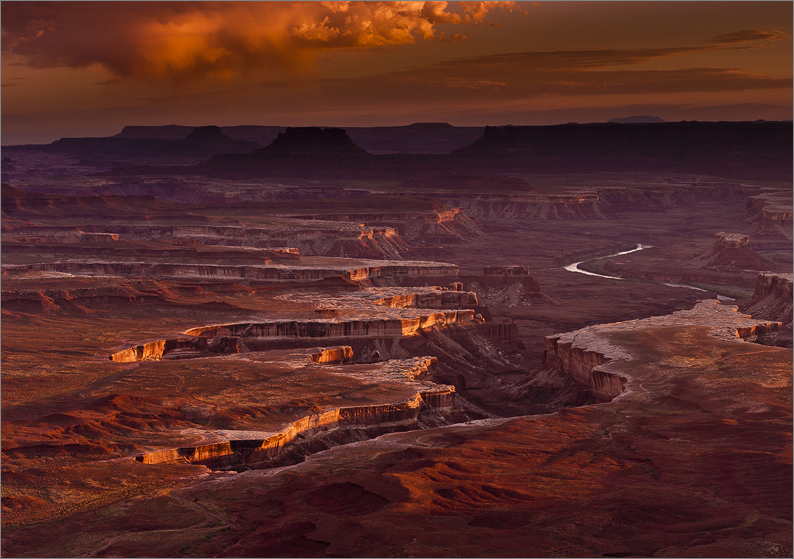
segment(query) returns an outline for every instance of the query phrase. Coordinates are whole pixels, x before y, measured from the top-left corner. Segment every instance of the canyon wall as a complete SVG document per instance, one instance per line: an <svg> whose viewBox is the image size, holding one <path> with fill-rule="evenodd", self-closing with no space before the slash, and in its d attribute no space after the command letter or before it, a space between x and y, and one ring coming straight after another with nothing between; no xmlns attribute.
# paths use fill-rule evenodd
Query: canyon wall
<svg viewBox="0 0 794 559"><path fill-rule="evenodd" d="M794 212L790 192L765 192L748 198L746 204L745 217L756 226L754 233L768 235L775 235L791 240L793 235L792 228L794 221Z"/></svg>
<svg viewBox="0 0 794 559"><path fill-rule="evenodd" d="M792 274L778 274L762 273L758 275L752 299L742 307L742 310L755 318L779 321L785 325L790 325L792 321Z"/></svg>
<svg viewBox="0 0 794 559"><path fill-rule="evenodd" d="M211 338L228 335L249 338L296 337L395 337L412 335L422 329L440 325L473 322L474 311L469 309L447 310L400 319L347 320L341 319L322 319L311 321L290 320L286 321L272 321L256 323L241 323L204 326L191 329L184 332L188 335Z"/></svg>
<svg viewBox="0 0 794 559"><path fill-rule="evenodd" d="M211 354L218 354L239 353L247 351L243 341L239 337L225 336L215 338L209 341L207 337L199 337L188 339L173 339L159 340L136 346L111 354L108 359L115 362L135 362L147 360L192 358L205 356Z"/></svg>
<svg viewBox="0 0 794 559"><path fill-rule="evenodd" d="M187 277L241 279L249 279L261 281L314 281L335 276L341 276L352 281L361 281L373 278L390 278L407 276L428 277L446 277L457 275L457 266L450 264L409 261L391 264L387 261L370 261L372 264L362 266L332 267L292 266L280 265L243 266L203 264L178 264L151 262L68 261L25 265L2 265L2 274L19 275L39 272L99 276Z"/></svg>
<svg viewBox="0 0 794 559"><path fill-rule="evenodd" d="M318 352L310 354L309 358L311 362L316 363L336 364L340 363L349 362L353 359L353 349L349 346L337 346L339 347L327 348L319 348Z"/></svg>

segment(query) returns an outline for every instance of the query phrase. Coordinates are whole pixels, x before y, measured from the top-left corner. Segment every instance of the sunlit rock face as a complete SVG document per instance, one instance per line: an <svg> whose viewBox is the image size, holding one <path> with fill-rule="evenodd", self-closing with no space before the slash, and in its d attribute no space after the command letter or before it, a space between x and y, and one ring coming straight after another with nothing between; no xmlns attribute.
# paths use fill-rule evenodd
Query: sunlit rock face
<svg viewBox="0 0 794 559"><path fill-rule="evenodd" d="M242 353L284 343L314 339L373 338L394 339L417 335L426 330L436 328L470 327L475 325L475 310L470 308L478 305L476 293L463 291L452 291L441 287L386 288L371 287L363 290L322 295L297 294L281 296L284 301L319 306L316 319L295 319L206 325L188 329L183 333L192 337L152 341L113 353L108 358L115 362L133 362L156 359L180 359L222 354ZM515 326L501 325L502 330L491 328L497 339L511 340L516 338ZM320 356L318 362L325 362L325 357ZM345 354L341 359L353 357Z"/></svg>

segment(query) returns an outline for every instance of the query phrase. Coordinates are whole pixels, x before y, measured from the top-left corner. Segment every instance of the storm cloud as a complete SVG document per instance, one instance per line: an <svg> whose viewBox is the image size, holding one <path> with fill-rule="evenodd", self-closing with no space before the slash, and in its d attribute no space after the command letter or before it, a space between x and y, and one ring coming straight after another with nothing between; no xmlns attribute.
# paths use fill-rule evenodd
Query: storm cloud
<svg viewBox="0 0 794 559"><path fill-rule="evenodd" d="M447 36L436 31L437 24L470 25L486 22L488 13L495 9L517 10L514 2L457 2L452 11L448 2L17 2L2 3L2 51L24 56L24 64L35 68L103 66L119 77L188 79L208 76L230 77L255 73L287 74L309 70L319 50L379 47L411 43L421 40L452 40L466 37L457 33Z"/></svg>

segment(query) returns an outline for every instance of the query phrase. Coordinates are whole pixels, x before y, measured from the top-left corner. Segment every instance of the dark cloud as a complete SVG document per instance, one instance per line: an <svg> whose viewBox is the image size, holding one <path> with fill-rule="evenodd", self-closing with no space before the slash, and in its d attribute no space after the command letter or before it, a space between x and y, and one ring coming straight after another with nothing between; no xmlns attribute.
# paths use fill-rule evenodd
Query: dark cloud
<svg viewBox="0 0 794 559"><path fill-rule="evenodd" d="M531 69L519 66L500 70L483 66L481 72L473 71L448 75L443 70L433 67L369 78L365 81L343 80L329 81L319 85L327 97L340 96L347 91L345 98L348 103L369 102L379 99L385 103L396 102L406 98L426 100L455 99L456 103L489 99L496 103L514 100L525 100L550 96L663 95L678 93L728 92L765 89L792 89L792 79L759 75L733 69L699 68L668 70L573 70L557 71L546 69Z"/></svg>
<svg viewBox="0 0 794 559"><path fill-rule="evenodd" d="M789 34L776 30L759 30L749 29L720 35L710 39L706 42L723 45L728 45L761 41L771 41L790 38Z"/></svg>

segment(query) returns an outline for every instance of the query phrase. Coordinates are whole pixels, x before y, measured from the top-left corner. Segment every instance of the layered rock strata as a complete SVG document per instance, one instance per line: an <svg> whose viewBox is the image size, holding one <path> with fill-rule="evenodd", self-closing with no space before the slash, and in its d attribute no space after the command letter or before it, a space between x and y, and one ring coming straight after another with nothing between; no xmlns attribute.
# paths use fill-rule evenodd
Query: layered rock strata
<svg viewBox="0 0 794 559"><path fill-rule="evenodd" d="M475 310L461 307L478 305L476 293L450 290L443 288L369 288L362 291L344 292L328 295L292 294L278 297L287 302L318 305L321 318L301 320L286 320L270 319L254 322L230 323L196 327L183 332L190 337L152 341L113 353L108 358L115 362L134 362L152 359L176 359L219 354L238 353L263 349L261 340L307 339L318 338L333 339L356 338L397 338L414 335L428 328L456 326L466 327L474 324Z"/></svg>
<svg viewBox="0 0 794 559"><path fill-rule="evenodd" d="M763 193L749 197L747 201L745 214L750 221L756 225L757 234L776 235L791 240L794 211L790 192L773 192Z"/></svg>
<svg viewBox="0 0 794 559"><path fill-rule="evenodd" d="M752 299L741 309L755 318L780 321L783 325L790 325L792 321L792 274L780 274L760 273L757 279Z"/></svg>
<svg viewBox="0 0 794 559"><path fill-rule="evenodd" d="M2 265L2 273L11 276L21 277L32 274L63 274L101 276L187 277L238 279L248 279L260 281L313 281L338 276L354 281L362 281L377 278L391 278L405 276L432 277L447 277L457 274L457 265L423 261L391 261L361 260L347 265L327 266L285 265L281 264L240 266L208 264L175 264L163 262L128 262L82 261L72 261L17 265Z"/></svg>
<svg viewBox="0 0 794 559"><path fill-rule="evenodd" d="M411 316L407 318L358 320L330 319L322 319L307 321L292 320L284 321L275 320L269 321L236 323L204 326L190 329L184 332L188 335L210 338L224 337L261 338L273 338L316 337L333 338L356 337L393 337L410 336L426 328L471 322L474 318L474 310L449 310Z"/></svg>
<svg viewBox="0 0 794 559"><path fill-rule="evenodd" d="M683 181L675 184L649 184L641 186L619 186L581 187L564 194L519 193L515 192L489 194L458 192L454 194L443 192L436 194L447 205L459 207L470 217L478 219L514 219L518 218L560 220L595 219L610 219L623 212L646 211L660 211L699 202L708 202L716 199L743 202L750 195L757 194L760 189L739 184Z"/></svg>
<svg viewBox="0 0 794 559"><path fill-rule="evenodd" d="M421 357L402 360L393 360L372 366L376 369L357 375L377 381L397 380L416 385L418 391L414 396L399 402L375 405L342 407L303 417L274 433L258 433L259 438L235 438L198 446L155 451L137 456L134 460L147 464L172 463L189 463L203 465L216 469L245 465L273 459L288 445L297 439L307 439L324 431L365 427L407 425L416 422L423 410L430 408L449 408L455 401L455 387L427 382L423 379L434 372L437 366L436 357ZM314 362L332 363L353 354L349 345L337 348L326 348L317 353L309 353L309 359ZM334 372L347 375L343 367L337 367ZM222 432L207 436L224 436L229 434ZM323 361L323 356L328 356L329 360Z"/></svg>
<svg viewBox="0 0 794 559"><path fill-rule="evenodd" d="M400 236L414 242L426 243L430 241L435 242L454 242L477 237L483 234L479 225L473 220L460 208L451 208L446 210L438 210L431 213L392 213L320 214L294 215L288 216L294 219L340 222L359 222L367 224L376 224L388 227L399 232Z"/></svg>
<svg viewBox="0 0 794 559"><path fill-rule="evenodd" d="M489 266L483 268L483 276L460 276L461 281L466 289L476 292L482 305L493 307L505 307L509 308L536 303L543 303L550 302L549 297L542 293L542 285L529 274L529 269L525 266Z"/></svg>

